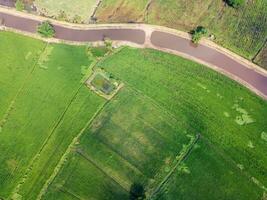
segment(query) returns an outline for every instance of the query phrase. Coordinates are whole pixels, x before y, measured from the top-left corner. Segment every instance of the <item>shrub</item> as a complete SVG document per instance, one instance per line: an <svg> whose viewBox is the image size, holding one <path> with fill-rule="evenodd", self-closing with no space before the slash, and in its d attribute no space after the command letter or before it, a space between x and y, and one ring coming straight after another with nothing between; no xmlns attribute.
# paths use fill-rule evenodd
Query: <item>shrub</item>
<svg viewBox="0 0 267 200"><path fill-rule="evenodd" d="M23 1L21 0L17 0L15 4L15 6L16 10L21 11L23 11L25 7Z"/></svg>
<svg viewBox="0 0 267 200"><path fill-rule="evenodd" d="M130 191L130 200L141 200L145 199L145 191L143 185L137 183L133 183L131 186Z"/></svg>
<svg viewBox="0 0 267 200"><path fill-rule="evenodd" d="M64 12L66 11L60 10L59 14L57 18L59 20L63 21L67 21L68 17L67 19L67 14Z"/></svg>
<svg viewBox="0 0 267 200"><path fill-rule="evenodd" d="M112 50L112 40L110 38L106 37L105 36L104 41L105 47L107 48L109 52L112 52L113 48Z"/></svg>
<svg viewBox="0 0 267 200"><path fill-rule="evenodd" d="M198 43L203 36L207 35L208 32L207 29L201 26L199 26L194 30L192 32L192 42L194 43Z"/></svg>
<svg viewBox="0 0 267 200"><path fill-rule="evenodd" d="M49 38L47 37L54 37L55 33L54 27L51 25L49 21L45 21L41 23L38 27L37 31L41 36Z"/></svg>
<svg viewBox="0 0 267 200"><path fill-rule="evenodd" d="M244 5L245 1L246 0L226 0L226 3L230 6L235 7L233 8L237 8L243 5Z"/></svg>
<svg viewBox="0 0 267 200"><path fill-rule="evenodd" d="M75 15L72 21L73 23L77 23L81 24L82 22L82 17L78 15Z"/></svg>

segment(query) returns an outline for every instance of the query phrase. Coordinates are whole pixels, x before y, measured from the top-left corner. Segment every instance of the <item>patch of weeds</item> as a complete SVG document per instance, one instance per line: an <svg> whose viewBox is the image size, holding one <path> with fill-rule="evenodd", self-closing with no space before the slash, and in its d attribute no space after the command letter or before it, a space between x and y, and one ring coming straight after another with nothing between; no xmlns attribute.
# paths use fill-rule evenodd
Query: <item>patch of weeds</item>
<svg viewBox="0 0 267 200"><path fill-rule="evenodd" d="M88 66L81 66L81 73L82 75L86 75L86 74L88 70Z"/></svg>
<svg viewBox="0 0 267 200"><path fill-rule="evenodd" d="M244 166L241 164L237 164L237 166L240 170L244 170Z"/></svg>
<svg viewBox="0 0 267 200"><path fill-rule="evenodd" d="M249 149L250 148L254 148L255 147L252 142L253 141L249 141L248 144Z"/></svg>
<svg viewBox="0 0 267 200"><path fill-rule="evenodd" d="M231 115L227 112L225 112L223 113L225 117L229 118L230 116Z"/></svg>
<svg viewBox="0 0 267 200"><path fill-rule="evenodd" d="M25 55L25 60L29 60L32 55L32 52L28 52L26 56Z"/></svg>
<svg viewBox="0 0 267 200"><path fill-rule="evenodd" d="M43 69L47 69L49 67L45 66L45 62L46 64L49 60L49 58L53 50L53 46L47 46L44 51L41 55L38 61L38 63L39 67Z"/></svg>
<svg viewBox="0 0 267 200"><path fill-rule="evenodd" d="M248 112L244 109L238 106L240 105L237 104L233 104L235 105L231 108L237 111L236 112L240 113L240 115L236 116L235 121L238 125L242 126L243 125L250 124L254 122L255 122L255 121Z"/></svg>
<svg viewBox="0 0 267 200"><path fill-rule="evenodd" d="M267 142L267 133L266 132L262 132L261 135L261 139Z"/></svg>
<svg viewBox="0 0 267 200"><path fill-rule="evenodd" d="M178 171L179 172L183 174L190 174L190 171L187 165L183 162L183 163L180 164L177 169Z"/></svg>

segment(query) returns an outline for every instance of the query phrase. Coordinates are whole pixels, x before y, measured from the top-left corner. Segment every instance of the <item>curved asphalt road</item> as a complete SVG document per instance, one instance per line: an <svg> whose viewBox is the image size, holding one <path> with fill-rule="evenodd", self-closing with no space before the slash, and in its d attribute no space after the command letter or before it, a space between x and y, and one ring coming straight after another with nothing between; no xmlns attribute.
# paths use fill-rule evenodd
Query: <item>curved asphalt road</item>
<svg viewBox="0 0 267 200"><path fill-rule="evenodd" d="M125 41L135 43L139 45L144 45L147 39L148 38L153 47L156 48L170 50L188 55L204 62L210 64L227 73L232 78L238 79L241 83L267 100L267 76L248 67L244 64L239 63L232 58L221 52L208 46L200 45L198 47L194 47L189 40L164 31L152 30L151 35L147 35L145 30L141 28L124 28L121 26L118 28L106 28L86 29L80 29L68 27L61 25L54 25L56 32L56 38L64 40L80 42L89 42L100 41L107 37L112 40ZM36 32L36 28L40 22L39 20L28 17L24 17L3 12L0 11L0 16L4 21L4 26L27 32L34 33Z"/></svg>

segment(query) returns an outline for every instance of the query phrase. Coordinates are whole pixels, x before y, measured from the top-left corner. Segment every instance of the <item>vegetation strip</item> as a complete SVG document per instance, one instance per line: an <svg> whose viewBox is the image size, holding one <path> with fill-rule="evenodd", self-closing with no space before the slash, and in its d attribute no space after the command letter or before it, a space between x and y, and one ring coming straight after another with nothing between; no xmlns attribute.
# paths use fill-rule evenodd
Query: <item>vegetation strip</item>
<svg viewBox="0 0 267 200"><path fill-rule="evenodd" d="M149 195L148 199L151 200L161 189L164 185L169 179L176 170L179 165L188 157L194 146L197 143L201 136L202 135L198 134L190 141L190 143L186 145L186 148L182 150L181 154L179 154L179 159L176 164L163 180L160 183L152 193L152 194Z"/></svg>

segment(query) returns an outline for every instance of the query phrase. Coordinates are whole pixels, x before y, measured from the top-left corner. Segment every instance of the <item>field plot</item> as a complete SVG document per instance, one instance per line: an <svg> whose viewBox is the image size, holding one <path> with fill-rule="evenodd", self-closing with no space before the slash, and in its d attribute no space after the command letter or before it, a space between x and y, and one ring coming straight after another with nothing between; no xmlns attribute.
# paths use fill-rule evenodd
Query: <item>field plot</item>
<svg viewBox="0 0 267 200"><path fill-rule="evenodd" d="M123 88L105 108L85 133L76 149L76 153L66 165L49 189L46 199L57 199L52 197L57 197L64 193L72 194L81 198L110 199L117 199L111 194L115 194L118 200L118 195L128 196L131 185L136 182L142 184L148 192L159 183L164 176L168 173L176 162L176 156L178 156L184 144L189 143L190 138L185 131L180 129L179 123L149 99L128 88ZM109 182L113 182L114 189L105 190ZM80 182L78 177L88 177ZM86 161L88 163L86 169L83 163ZM74 174L81 171L82 175ZM101 180L98 176L104 177Z"/></svg>
<svg viewBox="0 0 267 200"><path fill-rule="evenodd" d="M38 12L43 15L57 19L62 20L78 23L85 23L89 22L90 18L93 13L96 6L98 2L98 0L79 0L79 2L71 0L56 0L58 1L50 0L34 0L34 4L36 7Z"/></svg>
<svg viewBox="0 0 267 200"><path fill-rule="evenodd" d="M144 21L145 13L146 6L149 1L150 0L134 0L136 1L128 0L103 0L100 5L98 9L97 8L96 17L98 22L142 22Z"/></svg>
<svg viewBox="0 0 267 200"><path fill-rule="evenodd" d="M266 186L267 182L266 169L267 157L265 153L267 150L266 142L261 135L267 128L266 120L267 114L267 102L254 95L246 89L235 82L211 70L206 67L172 55L166 54L151 50L138 50L126 48L100 64L102 68L121 79L121 81L140 91L155 101L175 116L176 119L194 132L203 134L213 143L221 148L225 153L229 155L234 162L254 179Z"/></svg>
<svg viewBox="0 0 267 200"><path fill-rule="evenodd" d="M80 80L84 77L80 70L85 66L89 66L90 62L86 54L85 47L76 47L64 45L48 45L41 53L40 58L36 58L36 53L45 46L41 42L9 33L0 33L9 37L7 41L10 42L7 46L13 54L5 55L1 52L5 57L0 62L13 62L1 66L1 77L5 74L9 85L2 87L4 92L9 93L8 88L11 94L8 100L11 101L17 91L18 84L22 85L24 73L32 72L27 78L27 80L21 91L14 100L12 108L1 129L0 139L1 143L0 148L1 155L0 160L0 197L6 198L14 189L19 181L25 182L30 177L24 176L27 170L32 168L30 164L33 159L41 155L39 163L35 162L37 166L33 171L29 180L34 182L26 186L32 186L41 187L35 182L37 178L42 183L51 171L66 148L73 138L88 121L102 103L102 99L89 91L87 88L81 88L83 84ZM76 117L82 117L82 120L75 122L72 116L76 111ZM22 77L17 78L15 73L16 69L22 72ZM77 113L79 109L87 108L83 113ZM19 82L12 85L12 77ZM45 150L45 154L38 154L41 150ZM26 56L29 59L27 63L23 60ZM16 56L21 64L15 62ZM89 94L85 96L83 90L87 91ZM76 95L82 98L79 100L75 99ZM40 172L42 168L46 170L46 173ZM66 134L63 141L62 131ZM44 167L48 159L50 164ZM25 45L25 49L17 47ZM56 156L52 152L60 153ZM90 101L84 106L86 100ZM28 48L26 42L30 43ZM51 155L54 160L49 159ZM33 189L31 195L35 194ZM42 179L38 176L42 174ZM35 174L38 178L34 177Z"/></svg>
<svg viewBox="0 0 267 200"><path fill-rule="evenodd" d="M246 5L238 9L234 9L228 6L221 0L193 0L195 1L181 0L176 1L170 0L156 0L151 3L148 12L148 23L157 24L188 31L190 31L199 25L206 26L210 33L215 35L216 39L215 40L220 44L248 58L252 59L265 42L267 33L267 1L263 0L251 1L247 1Z"/></svg>
<svg viewBox="0 0 267 200"><path fill-rule="evenodd" d="M14 33L4 32L0 32L0 67L0 97L0 128L3 121L4 115L8 110L9 107L12 107L11 103L22 86L33 69L36 62L39 57L45 46L43 42L26 37L20 36L14 37ZM25 51L21 51L22 48ZM20 48L16 48L19 46ZM0 130L1 133L1 127Z"/></svg>
<svg viewBox="0 0 267 200"><path fill-rule="evenodd" d="M242 172L233 164L225 159L225 155L221 155L204 141L200 139L199 143L187 159L178 169L158 194L152 199L159 200L167 200L180 199L184 200L201 199L211 200L218 199L237 199L241 200L254 199L262 199L263 191L256 186L252 181L243 176ZM241 187L244 192L235 192L240 190Z"/></svg>

